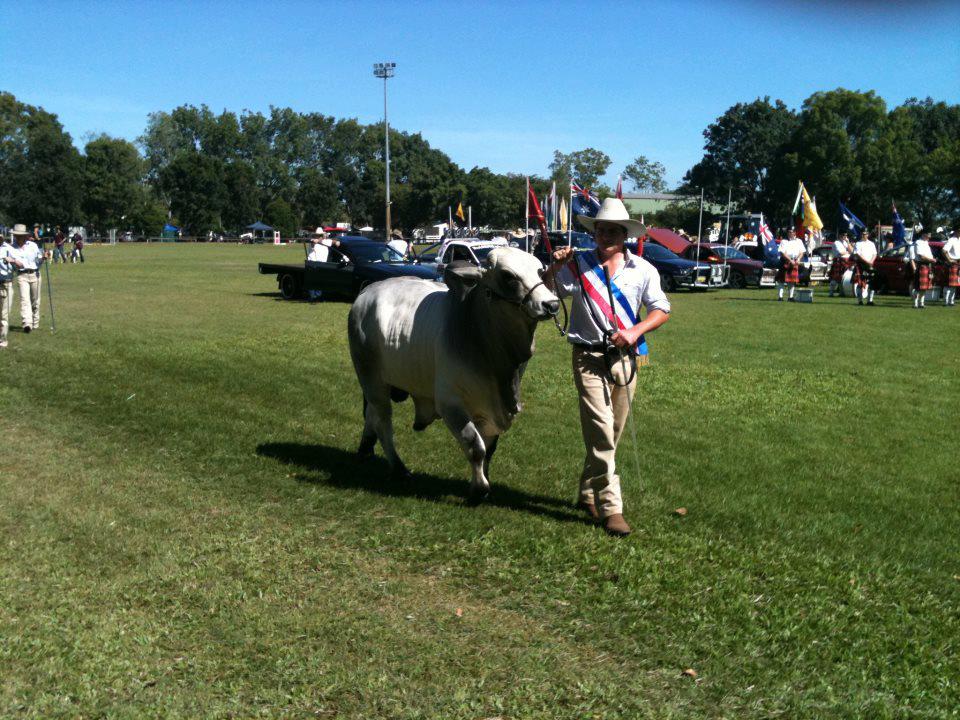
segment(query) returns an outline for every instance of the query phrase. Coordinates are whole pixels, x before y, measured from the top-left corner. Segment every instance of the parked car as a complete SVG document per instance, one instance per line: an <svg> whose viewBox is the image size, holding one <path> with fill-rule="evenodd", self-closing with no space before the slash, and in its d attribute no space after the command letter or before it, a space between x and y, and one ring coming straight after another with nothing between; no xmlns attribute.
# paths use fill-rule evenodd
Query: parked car
<svg viewBox="0 0 960 720"><path fill-rule="evenodd" d="M729 268L728 286L734 288L743 288L749 286L760 287L763 271L763 263L752 259L743 253L732 247L721 244L711 243L702 243L698 246L692 243L681 256L690 260L697 260L715 265L722 265L726 264ZM699 246L699 258L697 255Z"/></svg>
<svg viewBox="0 0 960 720"><path fill-rule="evenodd" d="M911 275L909 265L904 260L907 247L903 244L880 253L874 266L874 274L873 287L880 294L910 294ZM946 281L941 265L937 265L933 275L933 285L942 287ZM929 244L934 256L939 259L944 242L932 240Z"/></svg>
<svg viewBox="0 0 960 720"><path fill-rule="evenodd" d="M824 254L829 255L829 248L825 253L822 246L815 250L812 254L808 253L804 255L799 274L799 285L806 286L815 283L826 282L829 278L830 261L824 258ZM767 257L764 252L764 248L755 242L739 243L736 249L746 255L751 259L762 263L764 268L760 285L764 287L772 287L775 283L775 276L778 266L778 261Z"/></svg>
<svg viewBox="0 0 960 720"><path fill-rule="evenodd" d="M671 292L681 287L705 289L722 287L725 283L723 266L696 262L680 257L656 242L644 241L641 256L655 267L659 274L664 291ZM637 244L629 240L626 245L630 252L637 254Z"/></svg>
<svg viewBox="0 0 960 720"><path fill-rule="evenodd" d="M577 250L593 250L596 246L593 236L586 232L574 231L567 233L559 231L552 231L547 233L552 247L556 249L567 246L569 241L570 246ZM539 236L533 255L546 265L550 262L545 245L539 241Z"/></svg>
<svg viewBox="0 0 960 720"><path fill-rule="evenodd" d="M503 238L487 240L482 240L474 238L448 239L430 246L417 254L416 260L422 265L433 267L436 279L442 279L445 267L454 261L464 261L479 266L494 248L508 246L507 240Z"/></svg>
<svg viewBox="0 0 960 720"><path fill-rule="evenodd" d="M296 265L264 263L259 264L259 273L277 276L278 287L283 298L289 300L303 297L308 290L320 290L324 296L354 300L362 288L373 282L392 277L409 276L435 280L436 272L433 266L406 259L385 243L358 236L341 236L339 246L331 248L327 262Z"/></svg>

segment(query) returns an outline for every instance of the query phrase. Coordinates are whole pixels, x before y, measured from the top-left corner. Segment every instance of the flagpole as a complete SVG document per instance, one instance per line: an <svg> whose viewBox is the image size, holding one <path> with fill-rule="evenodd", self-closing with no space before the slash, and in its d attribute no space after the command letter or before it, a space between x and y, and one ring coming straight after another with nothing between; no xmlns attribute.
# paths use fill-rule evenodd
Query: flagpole
<svg viewBox="0 0 960 720"><path fill-rule="evenodd" d="M525 215L525 246L526 252L530 253L529 232L529 205L530 185L529 176L526 180L525 207L526 208Z"/></svg>
<svg viewBox="0 0 960 720"><path fill-rule="evenodd" d="M702 187L701 191L700 206L699 212L698 235L698 244L700 238L702 234L702 224L703 208L704 194L704 190ZM699 254L699 248L698 251Z"/></svg>
<svg viewBox="0 0 960 720"><path fill-rule="evenodd" d="M452 236L453 221L452 218L452 206L448 205L448 236Z"/></svg>
<svg viewBox="0 0 960 720"><path fill-rule="evenodd" d="M571 177L568 184L569 192L568 223L567 233L568 237L568 247L572 247L572 209L573 187L573 182Z"/></svg>
<svg viewBox="0 0 960 720"><path fill-rule="evenodd" d="M727 265L727 257L729 250L729 229L730 215L732 192L732 188L728 186L728 200L726 218L725 246L724 263L725 269Z"/></svg>
<svg viewBox="0 0 960 720"><path fill-rule="evenodd" d="M468 227L471 231L472 233L472 206L468 206Z"/></svg>

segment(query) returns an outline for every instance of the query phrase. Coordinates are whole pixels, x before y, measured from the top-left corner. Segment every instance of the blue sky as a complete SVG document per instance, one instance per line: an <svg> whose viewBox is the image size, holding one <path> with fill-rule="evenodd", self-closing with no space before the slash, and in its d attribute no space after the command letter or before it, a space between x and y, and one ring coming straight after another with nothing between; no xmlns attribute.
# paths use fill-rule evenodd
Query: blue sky
<svg viewBox="0 0 960 720"><path fill-rule="evenodd" d="M215 111L267 110L271 104L374 123L382 118L382 84L372 76L372 62L395 60L397 73L389 85L391 126L421 134L465 168L484 165L495 171L545 174L554 150L601 149L613 157L612 177L640 153L665 164L671 184L702 156L703 129L732 104L768 95L797 108L812 92L840 87L876 91L892 107L913 96L960 103L960 3L822 2L598 2L335 2L31 2L0 0L0 89L57 114L78 145L101 132L134 140L144 129L148 112L189 104L207 104Z"/></svg>

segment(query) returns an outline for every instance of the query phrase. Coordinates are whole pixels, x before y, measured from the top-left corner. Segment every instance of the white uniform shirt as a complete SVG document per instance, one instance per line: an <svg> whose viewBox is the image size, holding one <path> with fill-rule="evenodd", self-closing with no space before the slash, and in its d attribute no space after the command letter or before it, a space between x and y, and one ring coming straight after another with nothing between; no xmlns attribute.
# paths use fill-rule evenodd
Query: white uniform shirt
<svg viewBox="0 0 960 720"><path fill-rule="evenodd" d="M393 239L388 242L387 245L396 251L399 255L404 256L407 251L407 244L405 240L399 239Z"/></svg>
<svg viewBox="0 0 960 720"><path fill-rule="evenodd" d="M952 261L960 261L960 239L956 236L951 236L944 245L942 249L943 254Z"/></svg>
<svg viewBox="0 0 960 720"><path fill-rule="evenodd" d="M832 257L845 259L849 258L851 251L851 247L848 241L837 240L833 245L831 253Z"/></svg>
<svg viewBox="0 0 960 720"><path fill-rule="evenodd" d="M331 241L327 239L323 239L318 242L314 243L312 248L307 258L308 261L313 262L328 262L329 250L332 245Z"/></svg>
<svg viewBox="0 0 960 720"><path fill-rule="evenodd" d="M7 282L12 280L13 276L13 272L15 267L7 258L13 255L14 247L6 241L0 243L0 282Z"/></svg>
<svg viewBox="0 0 960 720"><path fill-rule="evenodd" d="M873 241L867 239L866 239L855 242L853 252L858 256L869 263L873 263L877 256L877 248Z"/></svg>
<svg viewBox="0 0 960 720"><path fill-rule="evenodd" d="M641 257L635 256L627 250L625 263L612 280L626 298L639 322L641 305L649 312L659 310L669 313L671 309L670 303L662 289L658 272L652 265ZM611 328L609 323L602 328L598 328L586 304L577 278L568 265L564 265L555 276L557 292L561 297L573 296L569 328L567 335L568 341L574 344L601 344L607 340L604 331ZM594 306L598 319L602 319L602 313Z"/></svg>
<svg viewBox="0 0 960 720"><path fill-rule="evenodd" d="M782 241L779 246L779 253L788 258L793 262L797 262L806 251L806 247L803 242L799 238L789 239L789 238Z"/></svg>
<svg viewBox="0 0 960 720"><path fill-rule="evenodd" d="M12 255L18 259L23 265L21 271L38 270L43 258L42 252L36 243L32 240L28 240L20 247L13 247Z"/></svg>
<svg viewBox="0 0 960 720"><path fill-rule="evenodd" d="M911 242L907 246L907 250L904 256L904 262L907 263L918 260L924 260L930 262L934 262L934 257L932 251L928 242L922 239Z"/></svg>

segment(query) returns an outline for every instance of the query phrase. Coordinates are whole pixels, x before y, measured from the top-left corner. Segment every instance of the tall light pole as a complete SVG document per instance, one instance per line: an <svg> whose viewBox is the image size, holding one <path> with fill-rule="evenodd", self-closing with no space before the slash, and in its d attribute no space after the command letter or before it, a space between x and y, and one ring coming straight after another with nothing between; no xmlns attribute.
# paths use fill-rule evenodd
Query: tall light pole
<svg viewBox="0 0 960 720"><path fill-rule="evenodd" d="M386 186L386 231L387 241L390 241L391 224L390 168L389 126L387 112L387 80L394 76L396 63L392 62L386 63L376 63L373 65L375 77L382 78L384 82L384 108L385 142Z"/></svg>

